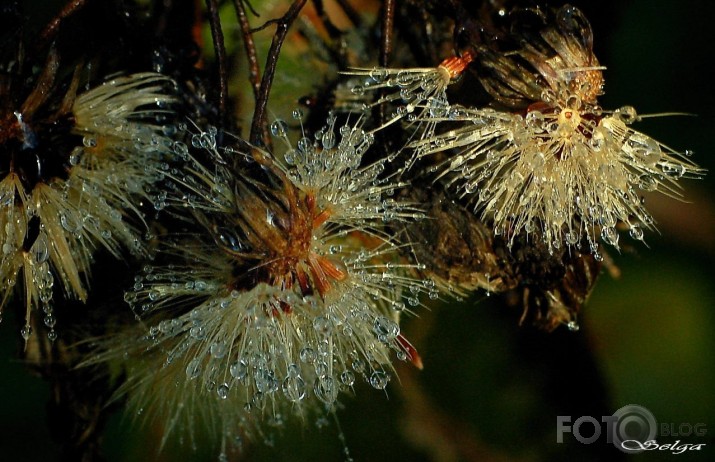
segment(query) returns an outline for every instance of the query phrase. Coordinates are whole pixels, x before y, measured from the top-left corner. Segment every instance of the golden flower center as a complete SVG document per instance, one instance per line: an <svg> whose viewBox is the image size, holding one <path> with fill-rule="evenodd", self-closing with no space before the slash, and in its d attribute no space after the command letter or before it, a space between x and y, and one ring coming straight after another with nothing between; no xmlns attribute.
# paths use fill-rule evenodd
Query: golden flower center
<svg viewBox="0 0 715 462"><path fill-rule="evenodd" d="M330 217L331 213L329 209L319 210L316 205L315 195L310 193L291 211L289 222L283 239L273 245L275 257L266 264L266 270L273 285L289 288L294 287L297 282L302 295L310 295L317 292L322 298L329 291L333 283L344 280L347 276L347 270L341 260L322 255L315 249L313 239L317 231Z"/></svg>

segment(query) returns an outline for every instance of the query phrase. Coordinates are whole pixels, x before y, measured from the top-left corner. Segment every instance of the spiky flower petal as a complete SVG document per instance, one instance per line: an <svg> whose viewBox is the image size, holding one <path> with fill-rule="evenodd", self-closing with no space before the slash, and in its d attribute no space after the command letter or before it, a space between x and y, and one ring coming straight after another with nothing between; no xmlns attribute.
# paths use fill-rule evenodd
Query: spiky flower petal
<svg viewBox="0 0 715 462"><path fill-rule="evenodd" d="M8 170L0 182L0 234L3 244L0 266L2 277L3 303L8 298L21 272L26 311L26 325L22 333L26 339L30 334L30 314L32 308L42 305L46 315L44 323L52 329L55 323L51 305L54 282L59 281L64 292L71 298L86 300L86 288L93 252L103 247L119 258L123 247L133 252L141 252L142 248L137 229L126 219L128 214L140 218L135 197L147 196L146 186L155 181L155 176L144 168L149 161L155 162L168 147L161 128L155 120L174 99L166 94L170 80L158 74L136 74L116 78L78 96L71 109L72 125L65 137L82 142L64 151L60 146L51 156L52 148L42 132L33 134L33 127L17 117L25 132L25 147L20 152L8 151ZM27 161L23 157L36 156L36 177L28 175ZM55 176L47 176L48 164L56 169Z"/></svg>

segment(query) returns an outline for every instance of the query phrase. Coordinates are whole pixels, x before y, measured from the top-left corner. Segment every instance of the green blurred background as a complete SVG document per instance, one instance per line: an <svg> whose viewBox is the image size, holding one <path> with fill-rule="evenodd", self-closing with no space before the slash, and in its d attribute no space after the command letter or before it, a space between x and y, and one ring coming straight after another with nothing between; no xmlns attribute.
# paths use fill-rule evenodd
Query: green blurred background
<svg viewBox="0 0 715 462"><path fill-rule="evenodd" d="M464 303L446 303L405 322L404 329L425 358L423 372L400 366L401 385L396 379L384 394L359 386L355 398L343 397L345 408L337 414L351 455L357 461L422 460L448 461L465 460L567 461L572 460L715 460L715 271L715 179L711 173L704 180L683 182L688 203L652 195L646 202L659 224L660 233L646 235L647 246L636 245L621 254L610 253L623 274L617 280L604 273L580 318L581 330L574 333L562 328L549 335L516 325L520 313L504 308L499 299L479 294ZM606 67L606 94L601 103L608 109L631 104L642 114L672 111L693 113L698 117L671 117L645 120L636 127L677 150L693 149L695 161L712 172L715 168L715 38L715 7L712 2L634 0L619 2L573 2L582 7L594 26L597 55ZM31 376L17 360L18 337L13 319L6 315L0 329L0 461L56 461L59 451L45 426L45 410L49 389L41 380ZM579 444L567 433L565 444L556 444L556 416L609 415L625 404L639 404L649 409L661 423L706 423L707 436L660 437L661 442L707 443L703 451L691 454L649 453L625 457L601 439L590 445ZM335 424L319 429L310 421L305 427L288 427L271 448L260 444L248 449L246 460L341 460L345 457ZM105 443L107 459L114 462L153 460L216 461L216 453L170 448L157 457L152 431L133 429L125 415L117 414L110 422Z"/></svg>

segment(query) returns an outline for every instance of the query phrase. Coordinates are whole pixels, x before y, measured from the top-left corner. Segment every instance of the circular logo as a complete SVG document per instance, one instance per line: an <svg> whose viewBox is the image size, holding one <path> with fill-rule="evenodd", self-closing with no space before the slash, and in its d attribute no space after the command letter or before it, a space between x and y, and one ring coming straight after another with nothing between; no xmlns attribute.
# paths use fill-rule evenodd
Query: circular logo
<svg viewBox="0 0 715 462"><path fill-rule="evenodd" d="M638 405L630 404L619 408L613 415L616 419L613 429L613 444L620 450L627 453L638 453L644 450L644 444L648 441L655 439L657 432L657 422L653 414L646 408Z"/></svg>

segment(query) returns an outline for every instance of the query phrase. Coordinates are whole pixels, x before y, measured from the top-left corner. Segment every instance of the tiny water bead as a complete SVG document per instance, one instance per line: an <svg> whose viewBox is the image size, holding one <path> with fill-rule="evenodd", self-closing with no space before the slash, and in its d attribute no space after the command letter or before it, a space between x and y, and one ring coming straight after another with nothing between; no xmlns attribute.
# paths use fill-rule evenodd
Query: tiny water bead
<svg viewBox="0 0 715 462"><path fill-rule="evenodd" d="M186 367L186 377L189 379L195 379L200 376L201 370L201 363L199 359L195 358L188 363Z"/></svg>
<svg viewBox="0 0 715 462"><path fill-rule="evenodd" d="M272 122L270 126L270 130L273 136L282 138L287 136L288 130L288 125L283 119L277 119Z"/></svg>
<svg viewBox="0 0 715 462"><path fill-rule="evenodd" d="M352 371L348 370L344 370L340 375L340 380L342 384L348 387L352 387L355 381L355 375Z"/></svg>
<svg viewBox="0 0 715 462"><path fill-rule="evenodd" d="M386 341L390 341L397 337L400 331L399 326L396 322L389 319L383 316L379 316L381 317L376 318L374 322L373 329L374 333L379 337L377 338L382 338Z"/></svg>
<svg viewBox="0 0 715 462"><path fill-rule="evenodd" d="M246 378L248 371L248 365L243 361L233 363L230 367L230 372L231 376L237 379L242 381Z"/></svg>
<svg viewBox="0 0 715 462"><path fill-rule="evenodd" d="M27 325L20 330L21 337L26 341L31 337L33 331L31 326Z"/></svg>
<svg viewBox="0 0 715 462"><path fill-rule="evenodd" d="M308 347L305 347L300 350L300 360L305 363L311 364L315 361L316 357L316 353L315 352L312 348Z"/></svg>
<svg viewBox="0 0 715 462"><path fill-rule="evenodd" d="M228 384L224 383L217 387L217 394L220 399L227 399L229 394L230 389Z"/></svg>
<svg viewBox="0 0 715 462"><path fill-rule="evenodd" d="M322 377L319 377L315 379L313 390L316 397L325 404L329 406L334 405L338 395L338 389L333 378L331 377L326 376Z"/></svg>
<svg viewBox="0 0 715 462"><path fill-rule="evenodd" d="M376 370L370 375L369 382L372 387L379 390L382 390L386 388L389 381L389 375L387 372L380 370Z"/></svg>
<svg viewBox="0 0 715 462"><path fill-rule="evenodd" d="M307 391L307 386L304 379L299 375L290 375L285 378L283 382L282 387L283 392L289 400L293 402L297 402L302 400L306 397Z"/></svg>
<svg viewBox="0 0 715 462"><path fill-rule="evenodd" d="M210 348L210 353L212 357L216 359L220 359L224 357L227 353L228 349L225 342L221 341L222 342L213 343Z"/></svg>

